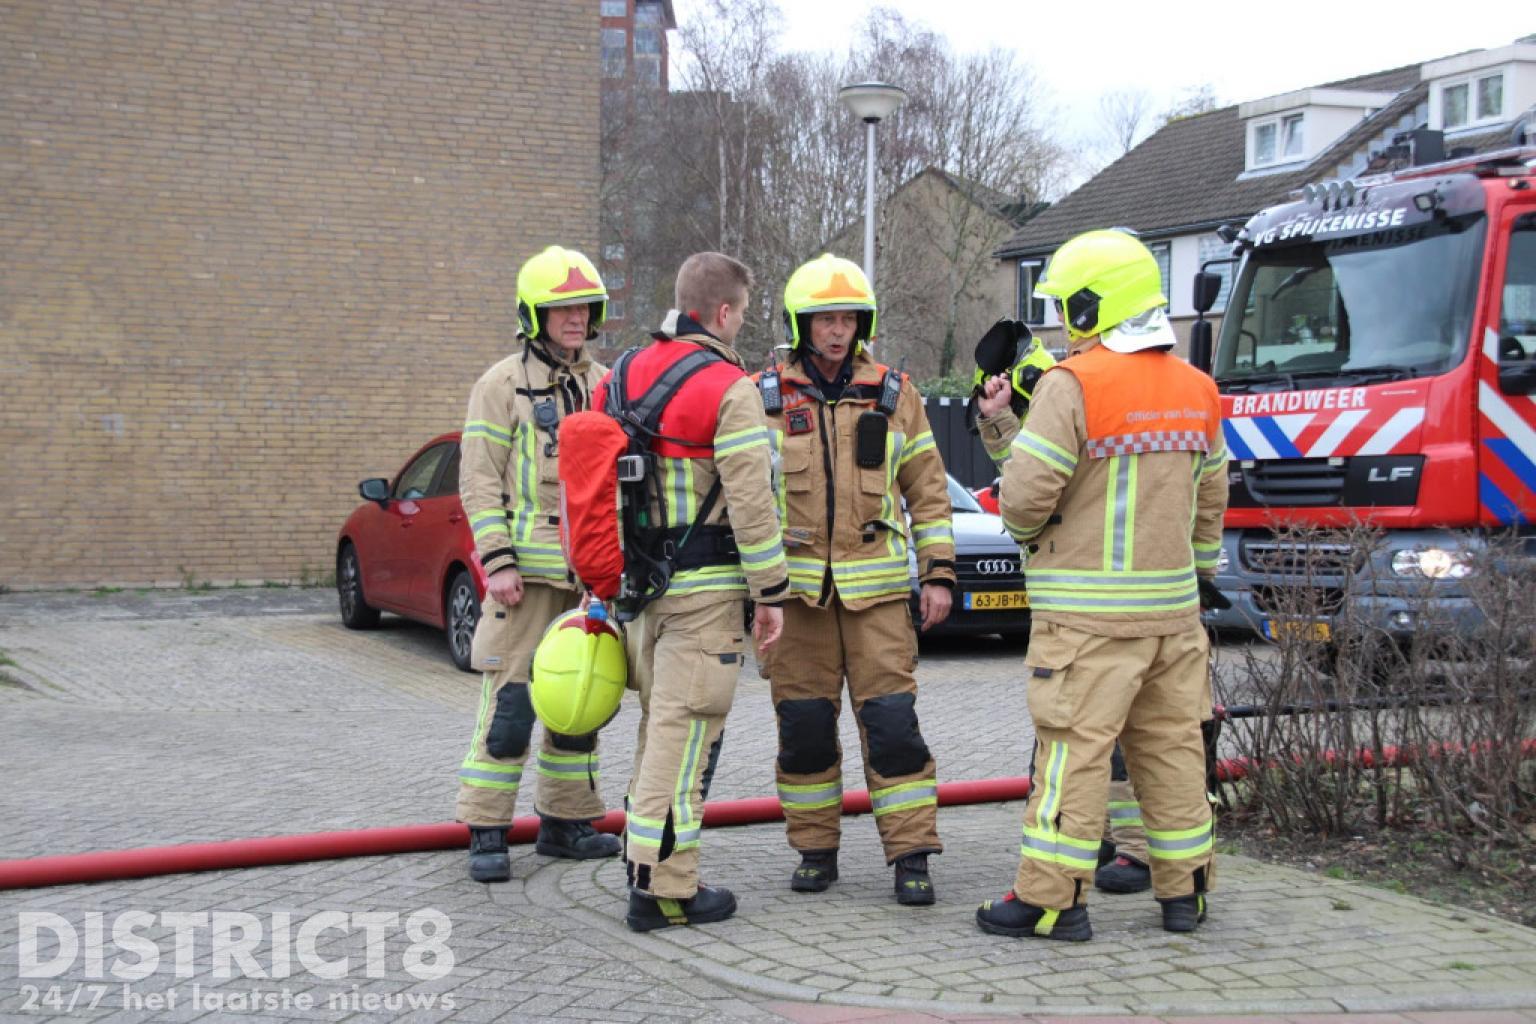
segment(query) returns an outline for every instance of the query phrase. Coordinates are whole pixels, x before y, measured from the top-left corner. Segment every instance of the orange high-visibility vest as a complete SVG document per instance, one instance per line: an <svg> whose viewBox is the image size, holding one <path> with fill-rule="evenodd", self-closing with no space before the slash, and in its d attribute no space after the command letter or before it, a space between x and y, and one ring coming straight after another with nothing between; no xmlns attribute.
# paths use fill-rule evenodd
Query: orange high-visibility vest
<svg viewBox="0 0 1536 1024"><path fill-rule="evenodd" d="M1100 345L1062 361L1048 373L1060 370L1074 374L1083 389L1088 439L1085 453L1091 458L1161 451L1199 451L1207 453L1221 449L1219 396L1214 380L1171 353L1159 351L1116 353Z"/></svg>

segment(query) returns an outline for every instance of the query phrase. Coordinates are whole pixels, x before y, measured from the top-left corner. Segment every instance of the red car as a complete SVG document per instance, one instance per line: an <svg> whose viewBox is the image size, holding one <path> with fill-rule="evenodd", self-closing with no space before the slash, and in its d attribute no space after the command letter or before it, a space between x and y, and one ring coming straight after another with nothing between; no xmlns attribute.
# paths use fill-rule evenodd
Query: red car
<svg viewBox="0 0 1536 1024"><path fill-rule="evenodd" d="M459 431L436 437L413 455L393 481L378 477L361 481L358 492L366 501L351 513L337 537L336 576L342 622L352 630L376 627L383 610L446 630L450 658L461 670L470 671L470 648L487 583L459 497Z"/></svg>
<svg viewBox="0 0 1536 1024"><path fill-rule="evenodd" d="M995 479L991 484L975 489L971 492L977 501L985 511L995 515L1000 515L999 496L1000 477Z"/></svg>

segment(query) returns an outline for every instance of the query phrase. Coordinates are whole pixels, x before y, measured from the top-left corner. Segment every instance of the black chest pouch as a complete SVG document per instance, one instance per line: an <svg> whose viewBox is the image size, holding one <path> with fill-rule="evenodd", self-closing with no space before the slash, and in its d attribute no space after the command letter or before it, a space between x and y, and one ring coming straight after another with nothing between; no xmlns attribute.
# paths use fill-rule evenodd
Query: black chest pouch
<svg viewBox="0 0 1536 1024"><path fill-rule="evenodd" d="M886 441L889 427L887 416L880 412L871 410L862 413L856 423L856 438L855 455L858 466L865 468L875 468L884 464L886 453Z"/></svg>

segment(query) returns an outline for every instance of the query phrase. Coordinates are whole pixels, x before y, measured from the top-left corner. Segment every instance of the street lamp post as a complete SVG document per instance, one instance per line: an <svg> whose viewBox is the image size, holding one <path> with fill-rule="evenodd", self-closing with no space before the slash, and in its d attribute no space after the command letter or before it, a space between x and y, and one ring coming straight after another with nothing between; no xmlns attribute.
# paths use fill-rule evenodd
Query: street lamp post
<svg viewBox="0 0 1536 1024"><path fill-rule="evenodd" d="M907 99L907 93L901 88L883 82L862 82L840 88L839 99L846 108L867 125L864 260L864 271L872 287L874 280L875 218L875 130L878 123L896 111Z"/></svg>

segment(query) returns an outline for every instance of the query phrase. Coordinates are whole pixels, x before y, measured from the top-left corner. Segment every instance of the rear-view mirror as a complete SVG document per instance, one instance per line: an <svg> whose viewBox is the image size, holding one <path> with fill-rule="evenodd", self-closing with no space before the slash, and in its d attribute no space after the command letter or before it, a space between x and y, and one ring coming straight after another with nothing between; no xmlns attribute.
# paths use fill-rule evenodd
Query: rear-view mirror
<svg viewBox="0 0 1536 1024"><path fill-rule="evenodd" d="M1219 294L1224 279L1219 275L1203 272L1197 272L1194 278L1193 295L1193 306L1196 311L1202 313L1209 312L1214 306Z"/></svg>
<svg viewBox="0 0 1536 1024"><path fill-rule="evenodd" d="M384 478L371 478L360 481L359 492L362 498L382 504L387 502L389 494L389 481Z"/></svg>

